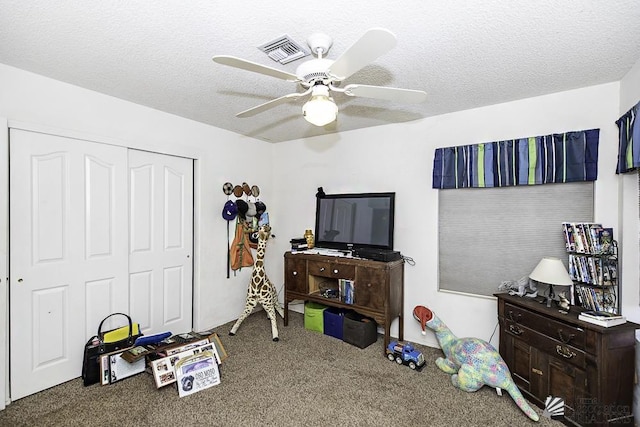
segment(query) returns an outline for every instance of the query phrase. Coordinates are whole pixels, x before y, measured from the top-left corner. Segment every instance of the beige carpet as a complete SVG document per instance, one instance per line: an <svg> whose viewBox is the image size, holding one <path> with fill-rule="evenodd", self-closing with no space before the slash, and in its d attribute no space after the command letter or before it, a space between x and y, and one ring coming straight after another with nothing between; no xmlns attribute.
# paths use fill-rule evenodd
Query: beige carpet
<svg viewBox="0 0 640 427"><path fill-rule="evenodd" d="M214 387L180 399L175 384L157 390L151 375L144 373L109 386L83 387L79 378L12 403L0 414L0 426L201 426L322 426L333 425L356 426L525 426L529 425L554 426L562 424L542 416L538 423L529 420L506 394L501 397L487 387L473 393L466 393L452 386L449 377L435 366L434 360L442 355L441 350L417 346L425 355L428 364L420 373L388 361L383 355L382 335L374 345L360 349L332 337L303 329L303 315L291 311L289 327L284 327L279 318L280 342L272 342L269 322L264 312L260 311L246 319L234 337L227 335L232 323L216 328L229 355L222 367L222 383Z"/></svg>

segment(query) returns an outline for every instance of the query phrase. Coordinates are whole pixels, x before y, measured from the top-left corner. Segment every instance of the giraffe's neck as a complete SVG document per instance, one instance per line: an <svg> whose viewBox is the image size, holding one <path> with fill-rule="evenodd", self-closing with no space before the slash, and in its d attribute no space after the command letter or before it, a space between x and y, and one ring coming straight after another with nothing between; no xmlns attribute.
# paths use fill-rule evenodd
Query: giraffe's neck
<svg viewBox="0 0 640 427"><path fill-rule="evenodd" d="M264 257L265 249L267 246L267 241L260 239L258 241L258 247L256 253L256 259L251 276L251 285L257 289L264 283L263 276L264 278Z"/></svg>
<svg viewBox="0 0 640 427"><path fill-rule="evenodd" d="M261 263L264 259L265 254L266 250L266 242L261 240L258 243L257 251L256 256L256 261L261 261Z"/></svg>

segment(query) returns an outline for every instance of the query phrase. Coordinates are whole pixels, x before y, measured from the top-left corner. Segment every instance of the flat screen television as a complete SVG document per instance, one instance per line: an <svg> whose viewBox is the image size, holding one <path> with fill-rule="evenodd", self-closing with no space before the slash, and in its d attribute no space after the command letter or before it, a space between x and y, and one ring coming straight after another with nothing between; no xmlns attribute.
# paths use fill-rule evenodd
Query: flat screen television
<svg viewBox="0 0 640 427"><path fill-rule="evenodd" d="M385 193L329 194L318 194L317 199L315 229L315 247L343 250L351 250L361 248L369 248L393 250L395 193L391 192Z"/></svg>

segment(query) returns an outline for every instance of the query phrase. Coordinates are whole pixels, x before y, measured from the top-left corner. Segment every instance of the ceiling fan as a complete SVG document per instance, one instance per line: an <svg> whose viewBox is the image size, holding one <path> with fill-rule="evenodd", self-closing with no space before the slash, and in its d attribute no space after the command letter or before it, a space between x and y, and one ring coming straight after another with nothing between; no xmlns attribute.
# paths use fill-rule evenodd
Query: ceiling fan
<svg viewBox="0 0 640 427"><path fill-rule="evenodd" d="M332 92L338 92L349 96L370 98L409 103L420 103L426 100L426 91L358 84L349 84L341 88L340 83L347 78L396 46L396 36L388 30L380 28L373 28L368 31L335 60L324 58L333 42L331 37L320 33L311 35L306 41L316 57L301 64L297 69L295 74L235 57L222 55L212 57L214 62L300 84L302 90L279 97L236 114L236 117L250 117L282 104L309 95L309 100L303 105L303 115L306 120L317 126L324 126L332 122L337 118L338 108L330 94Z"/></svg>

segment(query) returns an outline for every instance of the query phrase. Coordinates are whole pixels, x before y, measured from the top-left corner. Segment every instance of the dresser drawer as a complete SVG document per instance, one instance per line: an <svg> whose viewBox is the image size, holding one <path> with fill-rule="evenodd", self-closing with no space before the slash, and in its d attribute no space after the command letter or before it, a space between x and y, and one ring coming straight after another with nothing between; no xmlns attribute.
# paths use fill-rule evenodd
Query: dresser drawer
<svg viewBox="0 0 640 427"><path fill-rule="evenodd" d="M507 320L504 323L505 327L504 332L515 337L530 346L582 369L586 369L586 356L585 351L538 332L513 321Z"/></svg>
<svg viewBox="0 0 640 427"><path fill-rule="evenodd" d="M521 325L526 327L564 345L568 345L574 348L584 351L586 348L586 335L584 330L573 325L567 324L532 312L520 307L506 303L504 313L505 319L510 322L517 325Z"/></svg>
<svg viewBox="0 0 640 427"><path fill-rule="evenodd" d="M333 278L355 279L355 266L342 264L328 261L308 261L308 275Z"/></svg>

